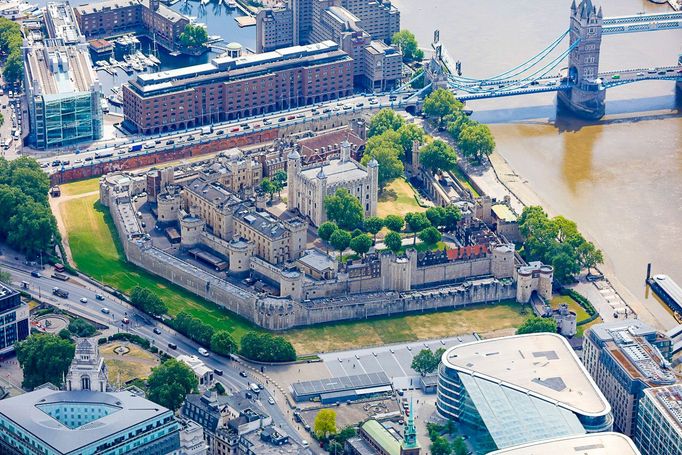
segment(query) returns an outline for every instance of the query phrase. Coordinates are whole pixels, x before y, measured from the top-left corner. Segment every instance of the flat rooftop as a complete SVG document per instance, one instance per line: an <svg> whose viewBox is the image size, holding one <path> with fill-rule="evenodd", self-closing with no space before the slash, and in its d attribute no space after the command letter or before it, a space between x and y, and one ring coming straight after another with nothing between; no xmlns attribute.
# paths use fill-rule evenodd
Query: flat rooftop
<svg viewBox="0 0 682 455"><path fill-rule="evenodd" d="M273 240L285 237L289 231L285 226L283 221L276 218L269 213L264 211L260 212L250 207L245 206L238 209L233 217L239 221L255 230L265 237Z"/></svg>
<svg viewBox="0 0 682 455"><path fill-rule="evenodd" d="M328 185L333 185L339 183L362 179L366 178L368 174L364 167L352 160L343 162L339 159L332 159L329 163L322 166L311 167L300 172L303 177L308 180L312 180L318 177L321 168L324 174L327 178Z"/></svg>
<svg viewBox="0 0 682 455"><path fill-rule="evenodd" d="M22 428L59 453L70 453L91 444L119 433L124 433L127 429L144 422L153 422L165 415L172 418L172 412L157 404L129 392L56 391L50 388L43 388L19 396L0 401L0 420L7 420ZM76 417L74 407L96 410Z"/></svg>
<svg viewBox="0 0 682 455"><path fill-rule="evenodd" d="M678 438L682 438L682 384L671 385L645 389L644 392L670 424L674 431L676 431Z"/></svg>
<svg viewBox="0 0 682 455"><path fill-rule="evenodd" d="M541 455L552 454L599 455L641 455L634 443L630 438L623 434L612 432L606 432L604 433L595 433L584 435L552 439L516 446L492 452L488 455Z"/></svg>
<svg viewBox="0 0 682 455"><path fill-rule="evenodd" d="M210 203L219 207L236 205L242 202L241 200L226 188L217 182L210 182L201 177L198 177L186 185L184 185L187 190Z"/></svg>
<svg viewBox="0 0 682 455"><path fill-rule="evenodd" d="M442 361L446 365L460 372L499 383L549 402L553 402L578 413L590 415L603 415L611 412L611 407L565 339L557 334L540 333L512 336L458 345L447 350L443 355Z"/></svg>
<svg viewBox="0 0 682 455"><path fill-rule="evenodd" d="M59 38L63 39L65 44L72 44L81 41L81 35L71 7L67 2L61 3L51 2L47 4L46 13L46 24L50 38Z"/></svg>
<svg viewBox="0 0 682 455"><path fill-rule="evenodd" d="M88 92L99 83L97 76L92 68L92 64L87 46L44 46L37 43L27 51L26 60L27 78L34 94L42 94L48 101L51 96L55 98L65 97L72 94Z"/></svg>
<svg viewBox="0 0 682 455"><path fill-rule="evenodd" d="M303 396L318 395L329 393L372 388L390 385L391 381L383 371L382 372L338 377L293 383L291 386L295 396L299 397Z"/></svg>

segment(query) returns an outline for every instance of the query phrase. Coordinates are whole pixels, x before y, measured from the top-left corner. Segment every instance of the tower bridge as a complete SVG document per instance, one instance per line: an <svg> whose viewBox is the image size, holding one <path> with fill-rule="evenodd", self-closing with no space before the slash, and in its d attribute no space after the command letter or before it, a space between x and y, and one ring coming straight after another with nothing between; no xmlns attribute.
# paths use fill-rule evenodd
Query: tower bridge
<svg viewBox="0 0 682 455"><path fill-rule="evenodd" d="M605 113L605 94L607 88L648 80L675 80L678 93L682 96L682 54L676 64L647 68L625 69L617 71L598 72L602 37L608 35L682 29L682 12L672 12L604 18L601 7L597 8L591 0L581 0L577 6L575 1L571 4L570 27L544 49L521 64L500 74L485 78L470 78L461 75L459 63L451 58L440 39L440 31L435 31L432 46L435 54L425 67L425 88L413 94L410 98L416 99L434 89L445 88L454 92L458 99L462 101L503 97L546 92L556 92L560 104L580 117L599 120ZM568 48L562 51L558 47L569 37Z"/></svg>

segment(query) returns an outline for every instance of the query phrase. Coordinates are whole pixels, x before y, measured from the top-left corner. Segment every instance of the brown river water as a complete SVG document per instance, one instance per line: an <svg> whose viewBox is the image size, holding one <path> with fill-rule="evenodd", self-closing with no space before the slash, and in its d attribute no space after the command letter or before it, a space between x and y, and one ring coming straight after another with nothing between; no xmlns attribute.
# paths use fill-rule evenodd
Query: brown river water
<svg viewBox="0 0 682 455"><path fill-rule="evenodd" d="M647 294L644 282L646 264L652 261L655 272L668 274L682 285L682 116L675 98L674 82L652 80L609 89L606 101L607 115L601 121L588 123L556 114L556 94L538 94L470 102L475 118L490 125L495 136L498 151L538 195L550 213L564 215L576 221L582 231L605 252L607 270L615 274L614 284L627 300L637 299L659 316L664 311L654 297ZM514 67L539 52L568 28L571 0L392 0L401 12L401 26L414 32L422 48L429 47L435 29L440 29L440 37L452 59L461 61L464 75L470 77L493 76ZM601 50L600 71L673 65L682 51L682 30L604 36ZM659 12L672 11L668 5L655 5L646 0L595 0L596 6L603 5L604 17L635 14L640 11ZM668 316L658 320L668 327L674 322Z"/></svg>

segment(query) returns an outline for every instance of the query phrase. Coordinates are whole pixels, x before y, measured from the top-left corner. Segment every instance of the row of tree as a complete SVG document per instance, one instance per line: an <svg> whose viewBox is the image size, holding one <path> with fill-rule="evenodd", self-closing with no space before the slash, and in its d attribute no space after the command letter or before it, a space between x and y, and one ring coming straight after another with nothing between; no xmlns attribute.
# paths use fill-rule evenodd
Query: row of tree
<svg viewBox="0 0 682 455"><path fill-rule="evenodd" d="M456 429L454 421L448 420L445 425L431 423L427 423L427 429L431 443L430 448L431 455L465 455L469 452L463 437L458 436L453 439L452 443L448 441L444 434L454 435Z"/></svg>
<svg viewBox="0 0 682 455"><path fill-rule="evenodd" d="M274 336L268 333L262 333L250 332L244 336L241 340L240 354L249 359L264 362L284 362L296 360L296 352L292 344L284 338L280 336Z"/></svg>
<svg viewBox="0 0 682 455"><path fill-rule="evenodd" d="M131 292L130 297L131 304L144 312L153 316L160 316L167 313L168 309L162 299L148 289L136 285Z"/></svg>
<svg viewBox="0 0 682 455"><path fill-rule="evenodd" d="M56 221L49 207L47 197L49 186L49 180L47 176L40 168L36 160L24 157L9 162L0 156L0 215L0 241L5 241L14 248L32 257L40 253L50 251L54 241L59 241L59 234L57 230Z"/></svg>
<svg viewBox="0 0 682 455"><path fill-rule="evenodd" d="M172 325L174 329L200 344L221 355L228 355L236 351L237 345L230 333L224 330L215 331L213 327L192 316L186 312L180 311L173 320Z"/></svg>
<svg viewBox="0 0 682 455"><path fill-rule="evenodd" d="M561 282L567 283L584 268L590 269L603 262L603 253L583 237L578 230L576 223L561 216L550 218L540 206L529 206L524 209L519 220L519 229L525 240L520 253L528 261L540 261L554 267L554 277Z"/></svg>
<svg viewBox="0 0 682 455"><path fill-rule="evenodd" d="M22 53L22 49L23 40L19 24L6 18L0 18L0 52L7 56L3 71L3 75L6 82L13 83L19 82L23 79L24 71Z"/></svg>

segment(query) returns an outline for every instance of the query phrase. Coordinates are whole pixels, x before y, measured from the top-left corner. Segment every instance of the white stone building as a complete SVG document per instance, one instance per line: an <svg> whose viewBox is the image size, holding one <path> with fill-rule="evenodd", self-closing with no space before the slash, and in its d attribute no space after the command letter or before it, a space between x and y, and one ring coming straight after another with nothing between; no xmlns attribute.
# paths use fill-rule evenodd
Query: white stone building
<svg viewBox="0 0 682 455"><path fill-rule="evenodd" d="M333 195L339 188L345 188L360 200L365 216L372 216L376 214L378 199L378 179L379 165L373 158L365 167L350 157L351 144L345 140L341 145L341 154L339 159L333 159L321 165L302 166L300 154L295 150L288 155L288 197L287 204L289 210L296 210L309 219L316 227L327 220L324 204L324 198L329 195Z"/></svg>
<svg viewBox="0 0 682 455"><path fill-rule="evenodd" d="M65 379L65 387L67 391L76 391L80 390L106 392L108 388L108 374L106 365L103 358L100 357L96 340L87 338L79 338L76 342L75 354Z"/></svg>

